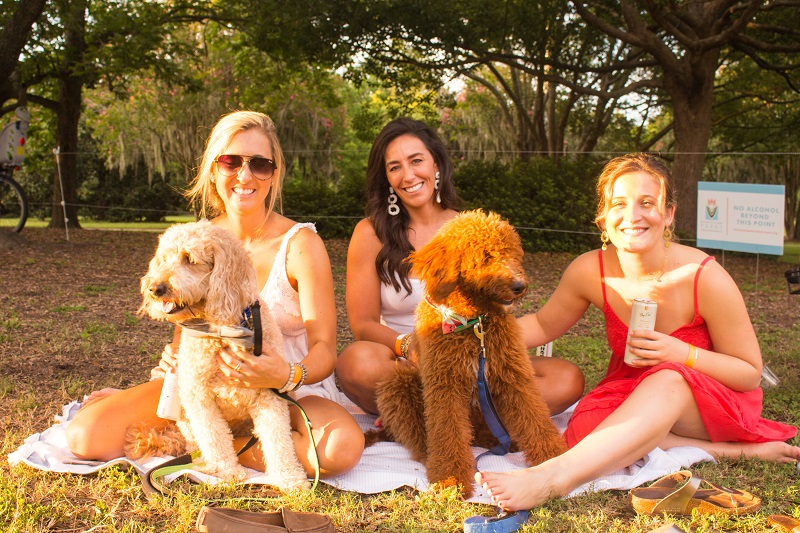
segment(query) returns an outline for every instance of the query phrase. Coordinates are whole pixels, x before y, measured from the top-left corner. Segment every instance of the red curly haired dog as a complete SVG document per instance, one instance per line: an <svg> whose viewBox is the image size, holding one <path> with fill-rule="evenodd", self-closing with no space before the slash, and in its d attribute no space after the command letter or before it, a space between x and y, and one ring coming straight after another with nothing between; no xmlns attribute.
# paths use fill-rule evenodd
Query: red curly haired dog
<svg viewBox="0 0 800 533"><path fill-rule="evenodd" d="M522 264L523 254L519 237L514 229L496 214L486 214L479 210L462 213L444 225L429 243L411 256L412 272L425 284L427 295L417 308L413 349L419 356L418 369L398 366L396 372L379 386L377 400L383 427L378 436L391 438L407 447L414 458L426 464L428 481L443 486L460 485L464 497L472 497L475 460L469 445L492 447L498 443L484 421L478 403L477 381L480 341L470 326L445 334L444 329L453 329L446 319L455 315L468 319L480 316L484 332L485 374L496 410L513 443L531 465L539 464L567 449L534 382L534 372L516 320L510 313L514 300L525 292L527 281Z"/></svg>

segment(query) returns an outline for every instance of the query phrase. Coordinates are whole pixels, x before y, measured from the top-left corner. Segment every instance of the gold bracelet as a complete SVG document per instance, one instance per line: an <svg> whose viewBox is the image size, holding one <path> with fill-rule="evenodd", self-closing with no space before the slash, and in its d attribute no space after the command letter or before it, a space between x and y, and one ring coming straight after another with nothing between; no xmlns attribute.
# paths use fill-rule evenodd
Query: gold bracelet
<svg viewBox="0 0 800 533"><path fill-rule="evenodd" d="M401 356L402 357L407 359L412 339L412 334L407 334L403 337L400 348Z"/></svg>
<svg viewBox="0 0 800 533"><path fill-rule="evenodd" d="M698 350L696 346L689 344L689 354L685 362L685 366L689 368L694 368L697 360L698 354Z"/></svg>

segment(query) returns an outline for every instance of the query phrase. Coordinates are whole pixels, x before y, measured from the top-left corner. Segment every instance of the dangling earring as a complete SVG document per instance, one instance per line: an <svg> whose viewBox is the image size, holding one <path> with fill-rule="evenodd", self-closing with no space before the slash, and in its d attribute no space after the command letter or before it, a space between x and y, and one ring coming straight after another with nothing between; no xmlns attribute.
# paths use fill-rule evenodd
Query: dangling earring
<svg viewBox="0 0 800 533"><path fill-rule="evenodd" d="M610 241L609 236L606 230L602 230L600 238L601 238L602 245L601 246L602 250L607 250L607 243Z"/></svg>
<svg viewBox="0 0 800 533"><path fill-rule="evenodd" d="M439 191L440 181L440 175L439 171L436 171L435 176L435 181L434 188L437 192L436 197L436 201L437 203L441 203L441 192Z"/></svg>
<svg viewBox="0 0 800 533"><path fill-rule="evenodd" d="M388 211L389 215L394 216L398 215L400 213L400 209L397 204L398 198L394 191L390 185L389 190L388 203L389 203L388 207Z"/></svg>
<svg viewBox="0 0 800 533"><path fill-rule="evenodd" d="M673 239L673 234L672 230L668 227L667 226L664 230L663 234L663 238L665 242L665 247L668 248L670 247L672 239Z"/></svg>

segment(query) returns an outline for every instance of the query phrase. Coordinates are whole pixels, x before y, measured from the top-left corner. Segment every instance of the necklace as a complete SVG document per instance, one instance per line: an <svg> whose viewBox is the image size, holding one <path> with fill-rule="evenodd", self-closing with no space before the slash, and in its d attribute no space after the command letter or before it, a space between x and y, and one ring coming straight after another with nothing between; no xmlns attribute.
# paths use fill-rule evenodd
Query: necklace
<svg viewBox="0 0 800 533"><path fill-rule="evenodd" d="M665 254L663 262L659 270L653 273L648 273L642 276L635 277L637 281L652 281L661 282L661 278L663 274L664 269L667 263L669 255L669 248L665 248ZM628 277L624 270L620 261L619 260L619 255L617 255L619 265L624 277Z"/></svg>

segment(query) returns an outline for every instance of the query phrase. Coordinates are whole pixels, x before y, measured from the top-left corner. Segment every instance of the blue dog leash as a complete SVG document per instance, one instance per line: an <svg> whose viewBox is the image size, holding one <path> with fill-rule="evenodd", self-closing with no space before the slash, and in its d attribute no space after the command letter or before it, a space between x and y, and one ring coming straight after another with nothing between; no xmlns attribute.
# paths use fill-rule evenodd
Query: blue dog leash
<svg viewBox="0 0 800 533"><path fill-rule="evenodd" d="M484 333L482 321L483 317L478 316L472 330L480 342L479 362L477 380L478 393L480 410L490 430L500 443L490 450L481 454L475 459L476 469L479 459L488 454L503 455L509 452L511 444L511 439L498 415L492 399L485 373L486 350L484 340ZM477 515L464 519L463 528L465 533L511 533L521 528L528 521L529 511L506 512L497 507L498 515L491 517Z"/></svg>
<svg viewBox="0 0 800 533"><path fill-rule="evenodd" d="M499 444L490 450L479 455L476 459L476 467L480 458L489 453L496 455L503 455L509 452L511 444L511 439L496 411L485 375L485 355L484 332L481 317L472 329L480 341L479 365L478 368L477 381L479 401L479 406L485 421L494 437L498 439Z"/></svg>

